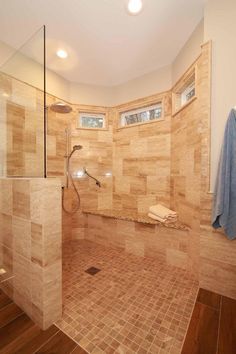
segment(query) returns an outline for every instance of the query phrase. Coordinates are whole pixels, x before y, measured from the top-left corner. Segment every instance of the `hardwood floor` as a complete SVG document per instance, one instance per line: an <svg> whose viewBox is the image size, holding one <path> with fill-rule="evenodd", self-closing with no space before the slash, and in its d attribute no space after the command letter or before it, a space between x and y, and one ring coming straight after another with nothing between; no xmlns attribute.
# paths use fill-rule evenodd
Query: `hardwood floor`
<svg viewBox="0 0 236 354"><path fill-rule="evenodd" d="M31 354L35 353L40 354L84 354L88 353L85 351L66 335L55 326L51 326L48 330L42 331L38 326L34 324L32 320L0 290L0 354Z"/></svg>
<svg viewBox="0 0 236 354"><path fill-rule="evenodd" d="M206 290L200 289L189 326L182 351L182 354L236 354L236 300L231 299L211 292Z"/></svg>
<svg viewBox="0 0 236 354"><path fill-rule="evenodd" d="M236 354L236 300L231 299L202 289L200 289L190 323L184 344L182 354ZM88 353L55 326L51 326L48 330L42 331L38 326L33 323L31 319L0 290L0 354L84 354Z"/></svg>
<svg viewBox="0 0 236 354"><path fill-rule="evenodd" d="M220 318L219 344L218 349L218 353L216 354L227 354L236 353L236 301L225 297L222 297L222 306Z"/></svg>

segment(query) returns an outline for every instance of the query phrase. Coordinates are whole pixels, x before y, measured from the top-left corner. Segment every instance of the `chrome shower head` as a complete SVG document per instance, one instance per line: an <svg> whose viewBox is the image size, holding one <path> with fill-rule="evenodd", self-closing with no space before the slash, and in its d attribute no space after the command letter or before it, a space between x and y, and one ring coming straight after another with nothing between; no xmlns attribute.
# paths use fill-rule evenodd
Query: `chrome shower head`
<svg viewBox="0 0 236 354"><path fill-rule="evenodd" d="M66 104L67 103L60 102L56 102L49 106L52 111L58 113L64 114L69 113L72 111L72 107Z"/></svg>
<svg viewBox="0 0 236 354"><path fill-rule="evenodd" d="M82 149L83 148L82 145L74 145L72 150L70 154L69 155L69 159L70 159L74 152Z"/></svg>
<svg viewBox="0 0 236 354"><path fill-rule="evenodd" d="M80 150L84 147L81 145L74 145L73 147L73 151Z"/></svg>

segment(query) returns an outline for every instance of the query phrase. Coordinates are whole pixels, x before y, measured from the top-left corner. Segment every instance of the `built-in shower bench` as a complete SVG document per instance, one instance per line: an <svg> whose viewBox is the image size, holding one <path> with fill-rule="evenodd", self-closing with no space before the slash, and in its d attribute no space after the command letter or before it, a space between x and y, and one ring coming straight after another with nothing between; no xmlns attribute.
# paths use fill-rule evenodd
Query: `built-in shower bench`
<svg viewBox="0 0 236 354"><path fill-rule="evenodd" d="M83 210L85 221L84 238L91 241L107 246L113 246L118 247L136 256L149 257L154 257L159 260L168 264L186 269L191 269L192 265L191 254L192 256L191 244L189 240L191 236L191 230L185 225L178 221L170 224L164 224L154 220L143 214L139 214L132 212L113 210Z"/></svg>
<svg viewBox="0 0 236 354"><path fill-rule="evenodd" d="M83 213L93 215L97 215L109 218L136 222L145 224L150 225L156 225L161 227L172 228L179 230L188 230L188 227L184 224L178 221L171 223L162 223L158 221L154 220L147 215L145 214L138 213L131 211L113 210L109 210L105 209L107 210L83 210Z"/></svg>

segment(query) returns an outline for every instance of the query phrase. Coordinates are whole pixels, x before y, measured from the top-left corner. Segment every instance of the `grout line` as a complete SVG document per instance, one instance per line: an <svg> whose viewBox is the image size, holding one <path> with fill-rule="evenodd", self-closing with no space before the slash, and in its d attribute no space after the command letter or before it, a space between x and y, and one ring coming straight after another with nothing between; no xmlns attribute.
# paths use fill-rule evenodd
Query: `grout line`
<svg viewBox="0 0 236 354"><path fill-rule="evenodd" d="M58 330L55 334L54 332L54 336L53 334L50 338L47 339L49 340L47 340L35 350L32 354L35 354L36 353L46 344L56 335L57 335L60 330Z"/></svg>
<svg viewBox="0 0 236 354"><path fill-rule="evenodd" d="M219 320L218 327L217 342L216 350L216 354L218 353L219 348L219 344L220 328L221 319L222 305L222 301L223 297L221 295L220 304L220 308L218 322Z"/></svg>

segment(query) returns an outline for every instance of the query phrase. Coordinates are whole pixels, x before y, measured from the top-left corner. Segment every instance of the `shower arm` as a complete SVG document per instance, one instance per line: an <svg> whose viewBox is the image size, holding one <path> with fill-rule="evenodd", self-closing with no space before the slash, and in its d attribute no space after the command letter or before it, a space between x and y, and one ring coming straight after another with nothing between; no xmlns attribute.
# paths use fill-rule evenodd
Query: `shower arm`
<svg viewBox="0 0 236 354"><path fill-rule="evenodd" d="M99 188L101 188L101 184L96 178L89 174L86 168L84 166L84 174L88 175L87 176L95 181L97 186L99 186Z"/></svg>

